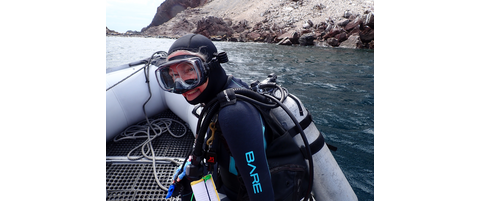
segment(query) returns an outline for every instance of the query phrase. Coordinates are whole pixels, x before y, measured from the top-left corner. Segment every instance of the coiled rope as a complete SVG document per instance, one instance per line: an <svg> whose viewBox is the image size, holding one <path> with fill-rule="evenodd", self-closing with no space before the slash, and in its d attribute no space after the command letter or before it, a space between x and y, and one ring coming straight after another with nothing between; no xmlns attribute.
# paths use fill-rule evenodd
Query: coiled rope
<svg viewBox="0 0 480 201"><path fill-rule="evenodd" d="M148 155L151 150L149 146L146 146L147 144L164 133L168 133L172 136L176 138L180 138L184 136L187 132L186 126L179 121L173 119L165 118L158 118L150 122L153 128L158 134L153 135L150 139L148 139L133 149L126 155L129 160L138 160L144 158L152 160L152 156ZM148 138L148 135L151 135L150 132L152 128L147 124L146 120L138 123L127 128L122 132L114 138L114 142L118 142L124 140L130 139L134 139ZM181 126L182 133L178 135L171 131L171 128L174 123ZM141 146L142 156L132 156L130 155ZM168 160L173 162L178 163L178 162L169 158L157 157L156 160Z"/></svg>
<svg viewBox="0 0 480 201"><path fill-rule="evenodd" d="M148 103L152 96L149 79L149 70L150 64L155 63L155 58L162 58L166 56L166 53L163 51L158 51L153 54L148 61L146 65L107 89L106 91L116 86L138 72L143 69L149 93L149 97L143 105L143 110L145 117L145 121L129 127L126 129L119 135L114 138L114 142L116 142L127 139L147 138L145 142L142 143L133 149L127 154L127 158L131 160L138 160L142 158L146 158L152 161L152 165L154 173L155 180L159 187L163 190L168 191L168 188L164 187L160 182L158 178L158 174L156 170L156 160L165 161L169 161L181 165L185 161L179 160L175 160L171 158L163 157L156 157L154 149L152 144L152 140L166 132L168 132L174 137L178 138L182 137L187 133L187 129L185 125L180 122L176 120L163 118L157 119L151 122L147 115L145 107L147 103ZM174 134L170 129L173 123L177 123L183 127L184 132L179 135ZM129 156L132 152L141 147L142 152L142 156L135 157ZM149 133L153 131L153 136ZM160 55L159 57L155 57L156 55ZM151 156L147 155L151 152Z"/></svg>
<svg viewBox="0 0 480 201"><path fill-rule="evenodd" d="M152 160L152 164L155 178L157 185L163 190L168 191L168 189L160 183L156 169L155 161L167 161L172 162L178 165L183 165L183 160L179 160L167 157L156 157L154 149L151 143L154 139L160 136L165 133L168 133L172 136L176 138L180 138L184 136L187 132L187 127L181 122L173 119L165 118L158 118L150 121L150 126L146 120L126 128L125 130L114 138L114 142L118 142L124 140L132 140L146 138L144 142L134 148L126 155L129 160L138 160L144 158ZM141 148L142 156L131 156L132 153L139 148ZM179 130L183 130L182 134L176 134L171 130L174 126ZM153 135L150 133L153 131Z"/></svg>

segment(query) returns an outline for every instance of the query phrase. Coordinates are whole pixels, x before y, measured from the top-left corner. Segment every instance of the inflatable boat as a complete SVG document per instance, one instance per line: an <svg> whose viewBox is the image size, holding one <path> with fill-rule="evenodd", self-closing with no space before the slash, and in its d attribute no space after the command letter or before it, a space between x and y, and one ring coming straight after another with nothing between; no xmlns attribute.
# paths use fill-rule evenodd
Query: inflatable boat
<svg viewBox="0 0 480 201"><path fill-rule="evenodd" d="M125 66L121 66L116 69L111 69L107 70L106 79L106 141L109 142L124 129L146 118L146 116L150 117L168 109L169 109L180 118L187 123L192 132L195 133L196 129L197 119L192 113L194 107L187 102L182 95L178 94L164 92L157 83L154 72L157 68L152 65L148 69L144 69L146 65L140 65L146 63L146 59L137 62L131 63ZM144 113L143 106L146 102Z"/></svg>
<svg viewBox="0 0 480 201"><path fill-rule="evenodd" d="M157 182L168 186L174 171L178 165L190 152L184 150L183 158L179 156L168 159L178 163L175 164L165 162L160 174L156 172L155 168L160 161L155 162L155 155L150 167L137 165L139 164L146 165L148 160L132 160L124 156L109 156L114 139L126 128L137 123L166 111L170 111L183 121L193 134L188 139L190 144L185 150L191 150L198 119L192 112L195 108L187 102L182 95L164 92L158 84L155 75L156 66L152 65L144 65L150 61L146 59L107 70L106 79L106 131L107 153L107 200L125 199L135 197L140 194L147 196L161 199L165 198L166 191L163 186L159 184L162 189L156 187L155 181L150 180L153 176L147 171L155 171L154 175L162 175L163 183L156 178ZM315 156L314 165L316 173L314 177L313 193L316 200L358 200L346 178L330 152L327 148L322 148ZM124 182L122 178L132 178L124 184L116 184L116 182ZM154 183L144 188L145 184L139 184L138 182ZM149 179L139 177L150 174ZM162 62L161 58L156 62ZM225 198L224 194L219 197ZM163 145L153 145L158 147Z"/></svg>

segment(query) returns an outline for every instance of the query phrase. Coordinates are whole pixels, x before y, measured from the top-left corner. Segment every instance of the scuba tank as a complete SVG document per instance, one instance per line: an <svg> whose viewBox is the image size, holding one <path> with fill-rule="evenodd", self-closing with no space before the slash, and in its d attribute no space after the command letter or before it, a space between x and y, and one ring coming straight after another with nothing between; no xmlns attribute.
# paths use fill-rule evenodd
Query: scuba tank
<svg viewBox="0 0 480 201"><path fill-rule="evenodd" d="M302 153L304 160L308 161L308 183L307 194L303 196L308 200L312 191L316 200L339 200L343 201L358 200L354 192L334 158L330 151L325 145L330 148L325 142L323 137L314 124L311 116L298 98L288 93L286 89L276 84L276 74L270 74L266 79L261 82L257 81L251 84L251 89L237 88L229 88L219 93L216 98L203 107L201 114L198 116L197 133L191 163L186 168L186 175L192 179L200 177L203 171L204 161L206 151L203 148L206 133L208 129L208 125L215 114L217 114L220 108L230 104L235 104L237 99L248 102L261 110L263 116L270 119L268 125L281 134L291 136L292 146L297 146ZM267 152L267 159L270 164L270 159ZM277 127L281 127L281 132Z"/></svg>
<svg viewBox="0 0 480 201"><path fill-rule="evenodd" d="M252 88L260 93L271 93L275 98L279 99L294 116L301 126L303 131L306 135L312 154L314 171L313 186L312 190L316 200L339 200L346 201L358 199L330 151L326 146L322 135L315 125L309 113L300 100L292 94L287 95L283 88L275 87L276 76L270 73L269 77ZM291 117L287 114L282 107L277 107L272 109L272 113L277 119L284 129L289 131L297 145L303 150L305 145L300 134L296 128L295 124Z"/></svg>

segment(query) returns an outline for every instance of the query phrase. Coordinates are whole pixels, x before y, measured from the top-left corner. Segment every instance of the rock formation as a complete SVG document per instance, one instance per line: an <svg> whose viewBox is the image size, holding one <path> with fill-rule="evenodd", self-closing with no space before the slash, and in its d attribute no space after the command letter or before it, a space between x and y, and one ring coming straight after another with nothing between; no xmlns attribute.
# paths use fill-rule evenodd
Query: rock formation
<svg viewBox="0 0 480 201"><path fill-rule="evenodd" d="M149 25L143 29L142 28L142 32L146 29L151 27L160 25L168 21L174 17L179 13L187 9L188 8L194 8L203 6L206 2L208 0L165 0L158 8L157 6L157 11L150 25Z"/></svg>
<svg viewBox="0 0 480 201"><path fill-rule="evenodd" d="M259 1L243 0L167 0L157 8L157 13L149 26L145 27L138 35L146 37L160 37L177 38L188 33L196 33L204 35L216 41L249 42L258 42L275 43L281 45L313 45L350 48L363 48L374 49L374 12L373 1L365 0L337 0L333 1L315 0L265 0Z"/></svg>
<svg viewBox="0 0 480 201"><path fill-rule="evenodd" d="M107 26L106 29L106 35L113 35L113 36L117 35L121 35L121 33L119 33L113 30L110 30Z"/></svg>

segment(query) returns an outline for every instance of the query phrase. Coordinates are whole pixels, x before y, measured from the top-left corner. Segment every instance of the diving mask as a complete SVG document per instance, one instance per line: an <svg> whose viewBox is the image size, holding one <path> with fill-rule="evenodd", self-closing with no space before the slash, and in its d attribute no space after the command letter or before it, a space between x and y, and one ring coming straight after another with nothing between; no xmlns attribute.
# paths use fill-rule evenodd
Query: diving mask
<svg viewBox="0 0 480 201"><path fill-rule="evenodd" d="M180 94L184 93L201 85L205 83L206 79L207 65L198 57L190 57L188 58L178 59L161 64L155 72L156 77L159 84L161 88L165 91Z"/></svg>

